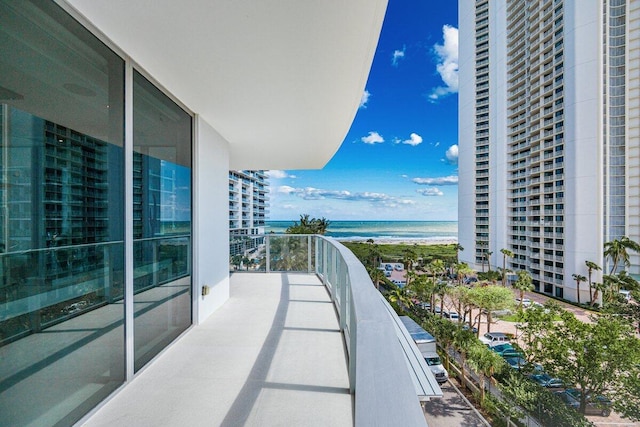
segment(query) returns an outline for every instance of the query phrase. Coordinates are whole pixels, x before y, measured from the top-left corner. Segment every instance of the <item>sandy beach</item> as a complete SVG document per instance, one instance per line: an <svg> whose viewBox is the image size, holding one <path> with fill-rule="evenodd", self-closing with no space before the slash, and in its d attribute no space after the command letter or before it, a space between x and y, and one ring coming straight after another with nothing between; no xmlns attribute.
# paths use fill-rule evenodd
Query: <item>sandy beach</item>
<svg viewBox="0 0 640 427"><path fill-rule="evenodd" d="M373 239L375 244L383 245L392 244L415 245L448 245L457 243L457 239L447 239L429 238L425 239L415 238L380 238L378 239ZM337 239L338 241L343 242L352 242L365 243L368 241L361 239Z"/></svg>

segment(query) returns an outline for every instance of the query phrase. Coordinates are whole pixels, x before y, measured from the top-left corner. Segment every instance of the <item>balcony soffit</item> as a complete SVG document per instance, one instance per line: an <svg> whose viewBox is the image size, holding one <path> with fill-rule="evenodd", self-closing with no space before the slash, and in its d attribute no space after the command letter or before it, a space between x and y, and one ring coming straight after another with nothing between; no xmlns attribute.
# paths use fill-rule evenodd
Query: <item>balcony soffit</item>
<svg viewBox="0 0 640 427"><path fill-rule="evenodd" d="M318 1L238 0L131 1L127 0L67 0L69 4L85 17L168 91L218 131L229 142L231 169L298 169L322 167L338 149L350 127L358 107L367 80L386 10L387 0Z"/></svg>

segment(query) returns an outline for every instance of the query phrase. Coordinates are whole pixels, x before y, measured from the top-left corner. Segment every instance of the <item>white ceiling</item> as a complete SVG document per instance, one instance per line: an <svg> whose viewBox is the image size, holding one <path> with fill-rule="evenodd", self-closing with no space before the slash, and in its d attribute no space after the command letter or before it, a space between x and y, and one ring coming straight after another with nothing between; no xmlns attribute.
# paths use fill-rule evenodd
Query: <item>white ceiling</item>
<svg viewBox="0 0 640 427"><path fill-rule="evenodd" d="M386 10L387 0L66 0L178 99L215 128L230 143L231 169L301 169L322 167L338 149L351 125L366 83Z"/></svg>

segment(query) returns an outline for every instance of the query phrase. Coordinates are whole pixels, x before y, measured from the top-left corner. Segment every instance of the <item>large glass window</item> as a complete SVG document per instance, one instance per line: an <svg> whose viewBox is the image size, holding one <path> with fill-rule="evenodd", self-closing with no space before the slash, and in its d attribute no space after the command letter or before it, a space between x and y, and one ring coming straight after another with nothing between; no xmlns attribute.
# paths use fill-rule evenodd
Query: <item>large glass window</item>
<svg viewBox="0 0 640 427"><path fill-rule="evenodd" d="M124 63L120 58L52 2L0 0L0 188L0 424L14 426L39 426L70 425L124 382L125 376L124 313L123 297L124 277L124 200L123 147Z"/></svg>
<svg viewBox="0 0 640 427"><path fill-rule="evenodd" d="M139 369L191 324L191 117L139 73L134 72L134 163L133 167L134 229L134 316L135 370Z"/></svg>

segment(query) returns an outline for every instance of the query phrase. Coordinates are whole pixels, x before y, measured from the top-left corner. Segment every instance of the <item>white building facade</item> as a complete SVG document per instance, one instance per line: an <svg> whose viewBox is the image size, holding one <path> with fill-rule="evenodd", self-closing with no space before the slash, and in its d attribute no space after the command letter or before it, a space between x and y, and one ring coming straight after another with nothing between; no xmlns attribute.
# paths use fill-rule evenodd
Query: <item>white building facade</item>
<svg viewBox="0 0 640 427"><path fill-rule="evenodd" d="M507 259L507 269L530 271L537 291L575 301L578 297L573 274L587 276L586 260L603 266L603 243L625 236L640 242L640 130L638 108L640 97L640 2L635 0L602 0L597 1L557 0L527 2L520 0L501 2L462 0L459 4L460 31L459 184L459 242L465 249L460 258L480 271L486 263L502 268L502 248L512 251L515 257ZM632 253L630 273L639 274L640 258ZM580 302L589 301L589 287L582 284ZM601 281L601 274L595 273L592 281Z"/></svg>
<svg viewBox="0 0 640 427"><path fill-rule="evenodd" d="M229 171L229 219L230 241L230 255L245 255L248 250L255 249L264 239L258 236L265 233L265 222L268 218L269 206L269 181L266 171L262 170Z"/></svg>

